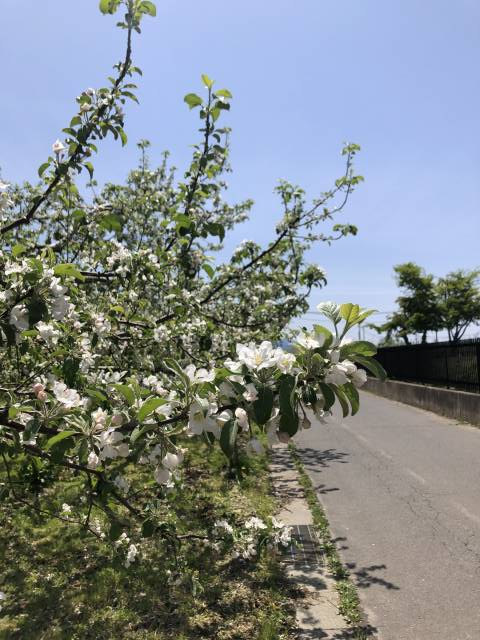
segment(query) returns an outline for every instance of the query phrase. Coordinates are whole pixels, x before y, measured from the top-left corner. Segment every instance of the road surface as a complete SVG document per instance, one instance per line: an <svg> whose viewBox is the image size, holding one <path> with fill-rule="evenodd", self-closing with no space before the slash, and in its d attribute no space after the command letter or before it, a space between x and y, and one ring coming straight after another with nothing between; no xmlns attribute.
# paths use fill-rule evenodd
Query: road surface
<svg viewBox="0 0 480 640"><path fill-rule="evenodd" d="M480 429L460 424L428 412L362 392L360 414L343 420L339 418L327 425L315 424L296 438L299 453L324 506L343 561L349 566L370 624L377 629L379 640L480 640Z"/></svg>

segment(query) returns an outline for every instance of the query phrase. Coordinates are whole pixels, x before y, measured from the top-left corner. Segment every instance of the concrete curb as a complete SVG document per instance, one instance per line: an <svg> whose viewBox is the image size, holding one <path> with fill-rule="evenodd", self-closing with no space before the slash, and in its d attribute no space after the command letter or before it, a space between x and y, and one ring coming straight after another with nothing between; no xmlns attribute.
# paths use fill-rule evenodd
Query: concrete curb
<svg viewBox="0 0 480 640"><path fill-rule="evenodd" d="M299 640L312 640L318 638L329 640L343 640L351 637L347 623L338 612L338 593L335 587L335 582L329 572L313 527L313 519L298 479L298 475L286 445L276 445L272 451L270 468L275 495L281 500L282 508L277 517L284 523L293 527L295 537L298 541L298 546L293 546L285 560L287 575L305 594L305 600L297 609L296 619L299 631Z"/></svg>
<svg viewBox="0 0 480 640"><path fill-rule="evenodd" d="M393 380L381 381L370 377L362 389L380 396L414 406L423 409L457 420L480 426L480 394L411 383Z"/></svg>

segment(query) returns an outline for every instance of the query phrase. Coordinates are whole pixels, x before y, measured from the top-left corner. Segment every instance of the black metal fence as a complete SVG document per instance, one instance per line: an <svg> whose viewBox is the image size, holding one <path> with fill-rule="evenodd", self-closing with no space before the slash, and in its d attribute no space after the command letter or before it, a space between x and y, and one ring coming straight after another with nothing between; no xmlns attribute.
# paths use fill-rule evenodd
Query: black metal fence
<svg viewBox="0 0 480 640"><path fill-rule="evenodd" d="M443 342L379 348L376 358L386 370L389 378L445 386L472 392L480 393L480 339L471 339L455 343Z"/></svg>

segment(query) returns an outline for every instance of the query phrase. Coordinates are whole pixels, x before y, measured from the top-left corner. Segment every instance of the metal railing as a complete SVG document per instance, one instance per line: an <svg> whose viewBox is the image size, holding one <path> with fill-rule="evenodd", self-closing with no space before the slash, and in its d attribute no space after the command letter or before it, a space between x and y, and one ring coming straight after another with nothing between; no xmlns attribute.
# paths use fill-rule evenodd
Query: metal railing
<svg viewBox="0 0 480 640"><path fill-rule="evenodd" d="M480 339L469 339L457 343L443 342L387 347L382 347L378 349L377 359L386 370L389 378L394 379L438 385L473 392L480 393Z"/></svg>

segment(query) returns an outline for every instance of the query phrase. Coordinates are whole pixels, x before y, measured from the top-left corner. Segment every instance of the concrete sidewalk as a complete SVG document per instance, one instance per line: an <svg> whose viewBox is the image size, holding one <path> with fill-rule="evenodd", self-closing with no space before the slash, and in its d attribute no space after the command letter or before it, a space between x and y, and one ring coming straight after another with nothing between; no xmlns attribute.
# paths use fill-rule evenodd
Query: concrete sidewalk
<svg viewBox="0 0 480 640"><path fill-rule="evenodd" d="M293 545L285 559L287 574L290 578L305 594L305 598L301 605L297 607L297 623L299 630L299 640L323 639L328 640L346 640L351 637L348 630L348 625L338 612L338 595L333 578L329 574L322 551L314 530L312 516L298 480L297 473L286 445L279 445L273 448L271 466L272 480L276 496L281 499L282 509L277 516L281 521L293 527L293 535L298 545Z"/></svg>

